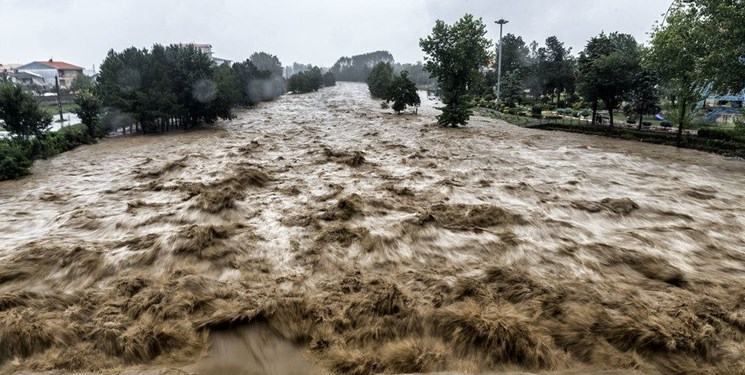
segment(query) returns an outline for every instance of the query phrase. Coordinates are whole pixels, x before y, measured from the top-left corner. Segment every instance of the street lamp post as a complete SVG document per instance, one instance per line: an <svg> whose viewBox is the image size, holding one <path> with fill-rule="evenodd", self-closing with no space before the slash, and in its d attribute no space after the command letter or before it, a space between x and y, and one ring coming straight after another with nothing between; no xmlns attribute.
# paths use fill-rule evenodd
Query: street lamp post
<svg viewBox="0 0 745 375"><path fill-rule="evenodd" d="M509 21L502 19L494 22L500 25L500 34L498 54L498 77L497 88L496 99L498 103L500 101L501 93L501 82L502 60L502 42L503 26L509 22Z"/></svg>

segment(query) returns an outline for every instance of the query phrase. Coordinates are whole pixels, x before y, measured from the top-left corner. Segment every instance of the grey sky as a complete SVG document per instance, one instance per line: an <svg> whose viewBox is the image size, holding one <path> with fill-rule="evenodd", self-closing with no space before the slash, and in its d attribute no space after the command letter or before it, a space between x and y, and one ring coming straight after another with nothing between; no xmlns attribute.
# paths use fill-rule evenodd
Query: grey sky
<svg viewBox="0 0 745 375"><path fill-rule="evenodd" d="M417 41L430 32L436 18L451 23L468 11L488 22L489 38L498 39L498 26L492 22L502 17L510 21L504 30L522 36L528 43L533 40L543 41L547 36L556 35L577 53L582 49L587 39L603 31L620 31L634 35L640 41L647 41L647 34L669 5L670 0L317 0L310 1L286 0L42 0L33 2L25 0L0 0L0 63L21 63L52 58L89 68L100 63L110 48L118 50L131 46L148 47L155 43L195 42L212 44L217 56L241 61L260 49L278 55L285 65L298 62L330 66L340 57L382 49L390 50L398 62L415 62L423 57Z"/></svg>

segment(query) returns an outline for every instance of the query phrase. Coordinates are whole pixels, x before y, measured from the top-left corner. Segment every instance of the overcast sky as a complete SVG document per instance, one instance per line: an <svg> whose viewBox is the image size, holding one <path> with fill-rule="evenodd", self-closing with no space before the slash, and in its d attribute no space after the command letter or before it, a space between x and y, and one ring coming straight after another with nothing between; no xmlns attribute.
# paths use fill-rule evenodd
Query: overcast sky
<svg viewBox="0 0 745 375"><path fill-rule="evenodd" d="M43 0L0 0L0 63L24 63L52 58L90 68L94 64L99 65L109 49L120 50L129 46L148 47L155 43L195 42L212 44L217 57L242 61L255 51L265 51L278 55L285 66L295 61L329 67L340 57L382 49L391 51L398 62L414 62L423 58L417 42L430 32L435 20L442 19L449 23L470 12L488 23L489 38L498 39L498 27L493 21L502 17L510 21L504 30L524 37L527 43L556 35L577 53L583 48L588 38L601 32L620 31L634 35L638 41L647 41L648 33L670 4L670 0L336 0Z"/></svg>

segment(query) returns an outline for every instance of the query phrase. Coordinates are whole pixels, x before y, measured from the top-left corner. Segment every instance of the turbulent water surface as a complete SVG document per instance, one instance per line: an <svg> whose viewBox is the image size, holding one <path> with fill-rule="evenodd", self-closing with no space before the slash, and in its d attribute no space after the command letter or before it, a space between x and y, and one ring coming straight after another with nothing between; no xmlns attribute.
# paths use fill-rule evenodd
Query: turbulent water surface
<svg viewBox="0 0 745 375"><path fill-rule="evenodd" d="M0 372L169 370L175 372L236 374L473 372L598 373L609 370L656 374L745 374L745 162L689 150L587 136L524 129L477 117L464 129L445 129L434 125L432 102L426 101L419 115L394 116L369 98L364 85L342 84L309 95L290 96L238 113L238 118L215 129L157 136L110 139L35 164L32 177L0 184Z"/></svg>

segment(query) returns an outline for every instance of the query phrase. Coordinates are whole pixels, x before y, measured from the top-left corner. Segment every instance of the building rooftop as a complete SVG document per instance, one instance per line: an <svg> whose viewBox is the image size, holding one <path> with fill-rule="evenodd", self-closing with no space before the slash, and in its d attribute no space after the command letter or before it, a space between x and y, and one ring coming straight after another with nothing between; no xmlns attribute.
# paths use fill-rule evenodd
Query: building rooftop
<svg viewBox="0 0 745 375"><path fill-rule="evenodd" d="M75 65L60 61L55 61L51 60L45 61L35 61L17 68L20 69L26 68L33 64L37 64L42 65L59 70L83 70L84 68Z"/></svg>

